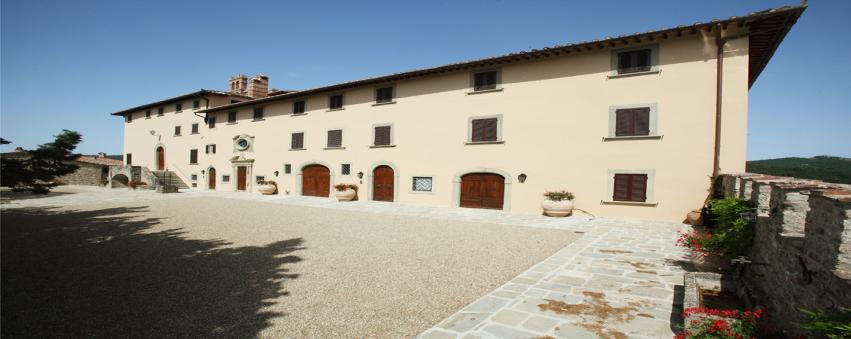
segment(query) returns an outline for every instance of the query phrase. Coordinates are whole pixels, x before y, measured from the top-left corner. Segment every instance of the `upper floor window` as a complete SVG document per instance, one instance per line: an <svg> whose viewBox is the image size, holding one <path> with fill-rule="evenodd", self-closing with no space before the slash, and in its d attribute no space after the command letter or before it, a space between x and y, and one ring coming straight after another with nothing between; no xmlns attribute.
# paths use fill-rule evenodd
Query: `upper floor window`
<svg viewBox="0 0 851 339"><path fill-rule="evenodd" d="M333 110L336 109L341 109L343 108L344 100L343 94L337 94L329 96L329 109Z"/></svg>
<svg viewBox="0 0 851 339"><path fill-rule="evenodd" d="M262 120L264 116L264 111L263 107L255 107L253 110L253 119L256 120Z"/></svg>
<svg viewBox="0 0 851 339"><path fill-rule="evenodd" d="M650 132L650 107L642 107L640 108L618 109L616 111L615 136L647 136Z"/></svg>
<svg viewBox="0 0 851 339"><path fill-rule="evenodd" d="M164 107L159 107L157 113L158 116L163 116L164 114Z"/></svg>
<svg viewBox="0 0 851 339"><path fill-rule="evenodd" d="M301 101L297 101L293 102L293 114L301 114L305 112L305 101L303 100L299 100Z"/></svg>
<svg viewBox="0 0 851 339"><path fill-rule="evenodd" d="M658 44L652 44L639 47L624 49L612 50L612 68L610 76L626 75L646 73L654 73L659 71L659 57Z"/></svg>
<svg viewBox="0 0 851 339"><path fill-rule="evenodd" d="M191 149L190 152L190 164L197 164L198 162L198 150L196 149Z"/></svg>
<svg viewBox="0 0 851 339"><path fill-rule="evenodd" d="M193 103L193 108L199 108L200 106L200 100L194 100Z"/></svg>
<svg viewBox="0 0 851 339"><path fill-rule="evenodd" d="M291 138L291 149L303 149L304 147L304 134L303 132L300 132L296 133L292 133Z"/></svg>
<svg viewBox="0 0 851 339"><path fill-rule="evenodd" d="M148 119L151 117L151 110L146 110L145 113L145 118Z"/></svg>
<svg viewBox="0 0 851 339"><path fill-rule="evenodd" d="M181 134L181 126L177 125L179 126L175 126L174 131L174 135L176 136L180 136Z"/></svg>
<svg viewBox="0 0 851 339"><path fill-rule="evenodd" d="M630 174L618 173L614 175L613 201L642 202L646 202L647 198L648 174Z"/></svg>
<svg viewBox="0 0 851 339"><path fill-rule="evenodd" d="M389 124L384 126L376 126L374 129L374 146L388 146L392 145L392 140L391 127Z"/></svg>
<svg viewBox="0 0 851 339"><path fill-rule="evenodd" d="M212 129L215 128L216 122L216 117L214 116L210 117L209 116L207 122L208 124L208 128Z"/></svg>
<svg viewBox="0 0 851 339"><path fill-rule="evenodd" d="M132 155L131 153L127 153L125 156L126 165L132 165Z"/></svg>
<svg viewBox="0 0 851 339"><path fill-rule="evenodd" d="M499 84L500 80L500 72L497 70L491 70L478 72L473 73L472 78L473 92L482 91L494 90L498 89Z"/></svg>
<svg viewBox="0 0 851 339"><path fill-rule="evenodd" d="M387 86L383 87L376 88L375 93L375 99L376 103L388 103L393 102L394 96L394 86Z"/></svg>
<svg viewBox="0 0 851 339"><path fill-rule="evenodd" d="M292 165L288 163L284 165L284 174L291 174L292 172Z"/></svg>
<svg viewBox="0 0 851 339"><path fill-rule="evenodd" d="M205 153L208 154L215 154L216 152L216 145L214 144L207 144L205 148Z"/></svg>
<svg viewBox="0 0 851 339"><path fill-rule="evenodd" d="M329 130L328 132L327 147L330 148L338 148L342 147L342 130Z"/></svg>
<svg viewBox="0 0 851 339"><path fill-rule="evenodd" d="M178 112L182 111L182 103L177 103L175 106L175 111Z"/></svg>
<svg viewBox="0 0 851 339"><path fill-rule="evenodd" d="M237 112L235 111L231 111L229 112L228 113L228 123L236 123L237 117Z"/></svg>
<svg viewBox="0 0 851 339"><path fill-rule="evenodd" d="M473 117L469 118L468 131L468 143L498 143L502 141L502 115L491 116Z"/></svg>
<svg viewBox="0 0 851 339"><path fill-rule="evenodd" d="M191 126L191 134L198 134L199 132L199 124L197 123L193 123Z"/></svg>

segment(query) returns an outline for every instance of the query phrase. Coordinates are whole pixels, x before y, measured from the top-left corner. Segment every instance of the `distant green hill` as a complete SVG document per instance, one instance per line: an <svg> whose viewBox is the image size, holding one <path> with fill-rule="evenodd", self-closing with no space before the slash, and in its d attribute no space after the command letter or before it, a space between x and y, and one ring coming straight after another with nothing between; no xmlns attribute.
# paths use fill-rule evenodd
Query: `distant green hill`
<svg viewBox="0 0 851 339"><path fill-rule="evenodd" d="M826 182L851 184L851 158L847 158L828 156L818 156L811 158L800 158L794 157L752 161L747 162L747 172L773 175L784 176L790 176L800 178L821 180Z"/></svg>

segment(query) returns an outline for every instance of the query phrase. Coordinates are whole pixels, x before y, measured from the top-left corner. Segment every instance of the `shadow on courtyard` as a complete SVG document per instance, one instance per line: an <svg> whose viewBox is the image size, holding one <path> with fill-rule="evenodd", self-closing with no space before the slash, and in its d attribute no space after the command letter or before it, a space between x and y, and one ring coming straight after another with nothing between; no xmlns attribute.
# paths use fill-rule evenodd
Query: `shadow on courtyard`
<svg viewBox="0 0 851 339"><path fill-rule="evenodd" d="M300 238L276 242L265 246L229 247L226 241L186 239L180 230L150 231L160 219L139 217L148 207L125 207L85 211L58 211L42 208L3 211L2 218L2 337L93 337L104 338L127 337L253 337L270 324L272 319L285 314L264 309L277 297L288 295L284 288L287 280L298 278L284 266L302 260L291 253L304 249Z"/></svg>

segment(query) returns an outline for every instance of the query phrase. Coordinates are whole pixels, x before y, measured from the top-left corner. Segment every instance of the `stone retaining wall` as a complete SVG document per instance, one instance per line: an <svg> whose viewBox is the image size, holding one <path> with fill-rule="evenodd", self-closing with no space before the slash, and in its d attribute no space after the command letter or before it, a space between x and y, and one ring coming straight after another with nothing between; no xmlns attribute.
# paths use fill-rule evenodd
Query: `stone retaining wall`
<svg viewBox="0 0 851 339"><path fill-rule="evenodd" d="M835 310L839 307L851 307L851 185L830 184L819 181L745 173L724 175L716 182L715 193L725 197L737 197L755 202L758 215L753 246L749 258L752 262L743 270L743 281L752 298L759 304L764 305L773 321L788 330L795 331L795 322L805 321L798 309L810 309Z"/></svg>

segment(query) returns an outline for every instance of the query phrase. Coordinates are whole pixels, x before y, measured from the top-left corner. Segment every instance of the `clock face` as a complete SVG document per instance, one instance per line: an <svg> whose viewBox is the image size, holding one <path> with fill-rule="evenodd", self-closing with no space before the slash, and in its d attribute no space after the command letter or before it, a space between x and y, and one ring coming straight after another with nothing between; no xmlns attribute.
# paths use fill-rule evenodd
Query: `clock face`
<svg viewBox="0 0 851 339"><path fill-rule="evenodd" d="M245 139L241 139L237 141L238 148L242 150L244 150L248 148L249 144L247 140Z"/></svg>

